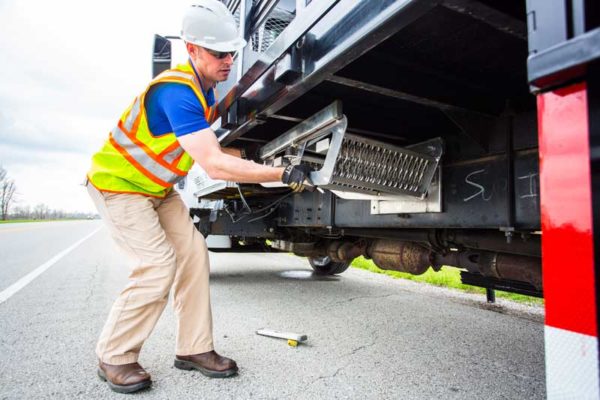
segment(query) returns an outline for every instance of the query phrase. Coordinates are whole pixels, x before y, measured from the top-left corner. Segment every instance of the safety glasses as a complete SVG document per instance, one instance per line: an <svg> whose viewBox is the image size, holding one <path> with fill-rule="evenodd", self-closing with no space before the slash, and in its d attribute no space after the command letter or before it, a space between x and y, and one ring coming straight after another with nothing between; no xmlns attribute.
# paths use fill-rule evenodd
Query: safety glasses
<svg viewBox="0 0 600 400"><path fill-rule="evenodd" d="M218 59L222 59L228 56L229 55L231 55L233 59L235 59L237 55L237 53L236 51L226 52L220 52L205 48L203 49L205 50L214 57Z"/></svg>

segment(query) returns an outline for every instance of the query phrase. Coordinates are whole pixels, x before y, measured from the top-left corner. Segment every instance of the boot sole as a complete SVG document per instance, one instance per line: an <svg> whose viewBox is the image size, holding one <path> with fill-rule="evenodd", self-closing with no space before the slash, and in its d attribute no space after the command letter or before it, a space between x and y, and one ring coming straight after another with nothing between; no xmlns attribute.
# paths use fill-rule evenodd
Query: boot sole
<svg viewBox="0 0 600 400"><path fill-rule="evenodd" d="M184 370L196 370L200 372L204 375L211 378L225 378L230 377L237 374L238 368L234 368L222 371L216 371L207 369L202 367L195 363L188 361L180 360L176 359L174 362L174 366L179 369Z"/></svg>
<svg viewBox="0 0 600 400"><path fill-rule="evenodd" d="M97 372L99 377L102 381L106 381L111 390L115 391L115 392L124 394L133 393L150 387L152 383L152 380L143 381L135 384L129 385L118 385L114 384L107 379L105 373L99 368Z"/></svg>

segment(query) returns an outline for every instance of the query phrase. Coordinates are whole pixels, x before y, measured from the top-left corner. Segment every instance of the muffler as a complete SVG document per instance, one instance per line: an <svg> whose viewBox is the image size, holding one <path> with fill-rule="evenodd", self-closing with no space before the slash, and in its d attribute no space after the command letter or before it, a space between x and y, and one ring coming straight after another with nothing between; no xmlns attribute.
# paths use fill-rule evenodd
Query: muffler
<svg viewBox="0 0 600 400"><path fill-rule="evenodd" d="M300 256L315 257L328 256L333 262L350 262L361 255L371 259L381 269L398 271L418 275L425 273L431 266L436 272L444 265L465 269L471 273L491 278L529 283L538 290L542 290L542 278L541 257L536 257L470 249L462 251L452 251L445 254L437 253L419 244L407 241L384 239L379 239L368 243L362 239L356 242L342 241L333 241L317 243L294 243L277 241L277 248L287 251L291 251Z"/></svg>
<svg viewBox="0 0 600 400"><path fill-rule="evenodd" d="M367 248L367 256L371 258L379 268L384 269L410 273L416 275L424 274L430 266L437 271L444 265L465 269L472 273L488 277L505 280L509 280L529 283L539 290L542 290L542 277L541 258L485 251L473 250L443 254L435 253L431 250L411 242L388 240L376 240Z"/></svg>
<svg viewBox="0 0 600 400"><path fill-rule="evenodd" d="M416 275L423 274L430 266L434 265L432 252L412 242L408 242L389 240L375 240L367 250L367 254L380 269L393 270L410 273Z"/></svg>

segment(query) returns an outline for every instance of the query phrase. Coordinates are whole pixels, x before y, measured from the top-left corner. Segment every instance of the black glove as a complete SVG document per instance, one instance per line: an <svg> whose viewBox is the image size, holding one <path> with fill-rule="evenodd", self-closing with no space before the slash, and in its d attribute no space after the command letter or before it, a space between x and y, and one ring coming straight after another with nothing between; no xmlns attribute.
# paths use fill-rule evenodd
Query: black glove
<svg viewBox="0 0 600 400"><path fill-rule="evenodd" d="M283 173L282 180L283 183L291 187L294 192L300 192L305 188L305 184L308 183L310 184L309 173L314 170L309 166L304 164L298 165L288 165L285 169Z"/></svg>

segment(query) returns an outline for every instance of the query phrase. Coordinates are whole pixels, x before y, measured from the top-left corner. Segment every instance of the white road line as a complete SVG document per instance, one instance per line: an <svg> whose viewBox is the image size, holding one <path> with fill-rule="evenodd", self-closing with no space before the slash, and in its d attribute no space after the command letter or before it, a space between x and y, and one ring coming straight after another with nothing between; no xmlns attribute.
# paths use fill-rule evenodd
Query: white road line
<svg viewBox="0 0 600 400"><path fill-rule="evenodd" d="M0 304L1 304L23 288L48 269L66 255L92 236L100 230L102 229L102 226L66 249L57 254L45 263L41 265L31 272L4 290L0 294Z"/></svg>

